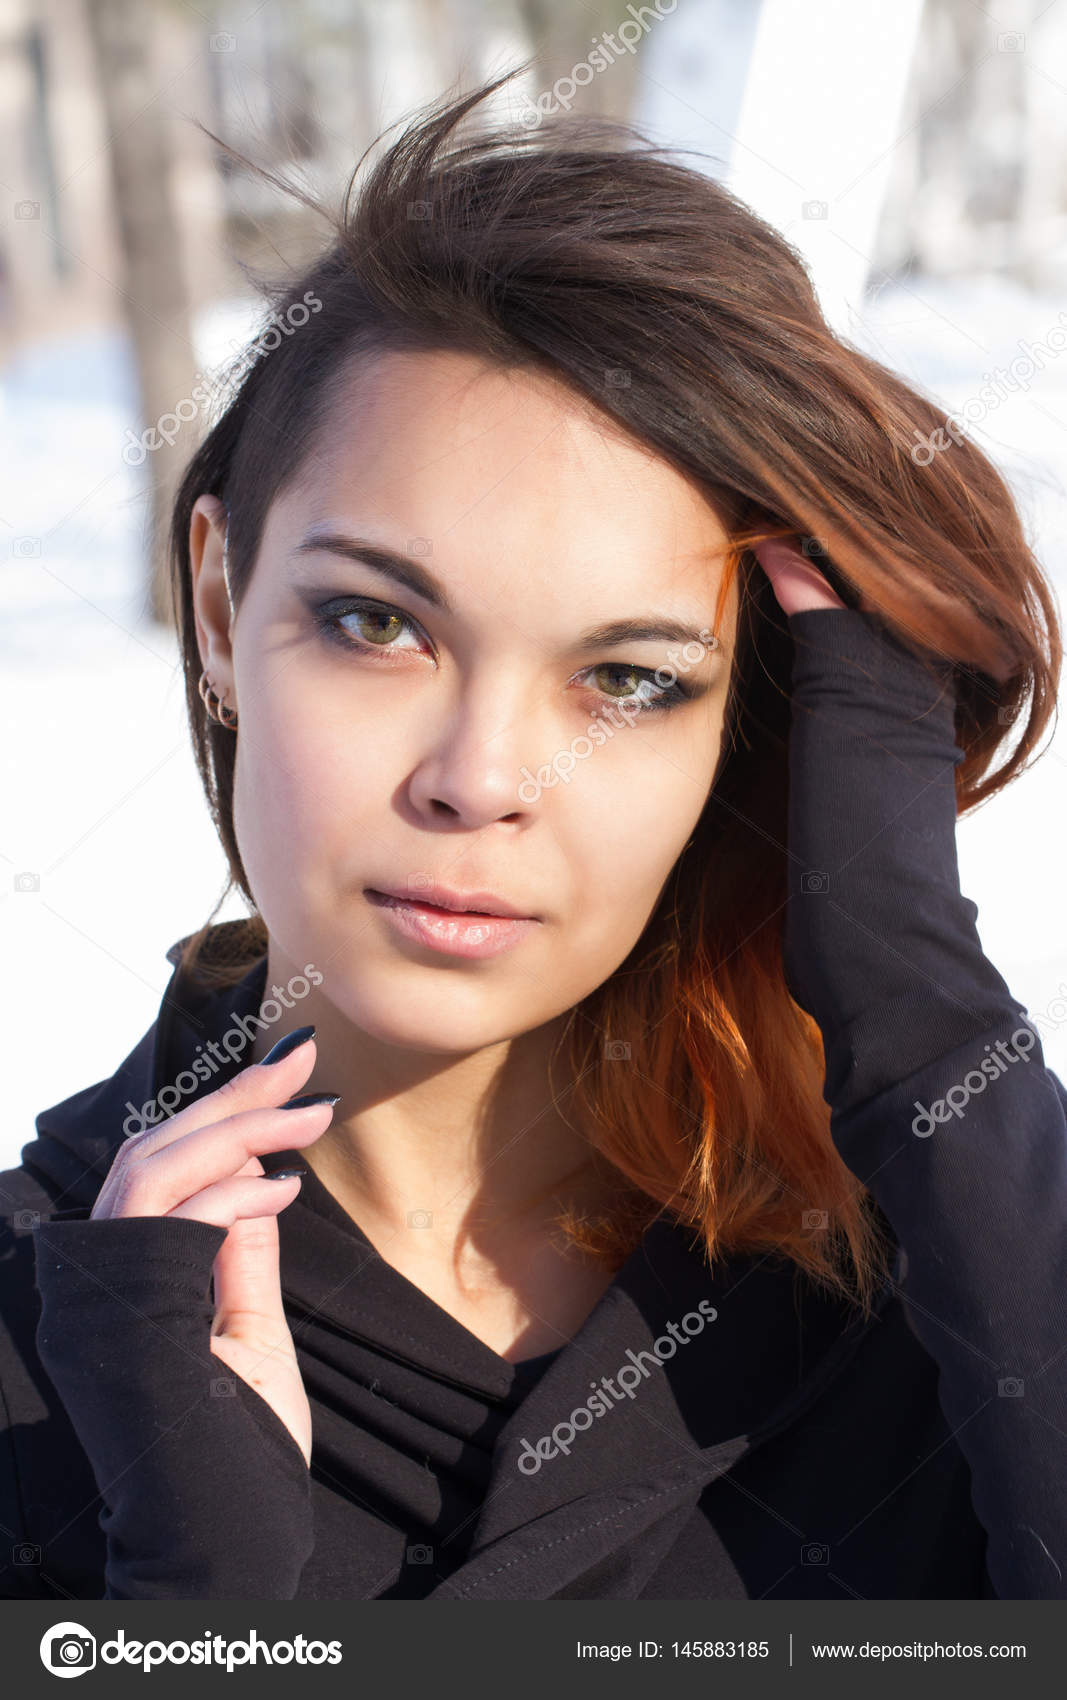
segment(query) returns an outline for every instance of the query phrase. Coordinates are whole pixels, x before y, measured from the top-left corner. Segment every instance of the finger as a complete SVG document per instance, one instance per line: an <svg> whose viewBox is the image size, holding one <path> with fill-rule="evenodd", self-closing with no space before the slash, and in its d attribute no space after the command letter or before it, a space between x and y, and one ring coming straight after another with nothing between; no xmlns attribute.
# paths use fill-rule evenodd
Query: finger
<svg viewBox="0 0 1067 1700"><path fill-rule="evenodd" d="M754 553L770 581L777 601L787 615L823 608L845 608L845 604L830 586L824 575L812 559L784 540L772 538L755 546Z"/></svg>
<svg viewBox="0 0 1067 1700"><path fill-rule="evenodd" d="M313 1071L317 1056L317 1046L309 1028L309 1037L274 1063L265 1058L260 1063L247 1066L231 1079L163 1122L155 1124L128 1138L118 1151L116 1161L123 1160L130 1154L154 1152L213 1120L218 1122L241 1111L278 1106L298 1093Z"/></svg>
<svg viewBox="0 0 1067 1700"><path fill-rule="evenodd" d="M265 1338L275 1338L280 1328L289 1329L281 1293L277 1215L298 1196L301 1180L296 1176L271 1182L279 1192L278 1208L273 1214L237 1218L230 1227L212 1265L214 1314L211 1332L213 1336L236 1329L245 1334L253 1327ZM259 1159L251 1156L237 1176L265 1174Z"/></svg>
<svg viewBox="0 0 1067 1700"><path fill-rule="evenodd" d="M335 1099L329 1098L297 1106L245 1111L209 1126L202 1126L156 1151L131 1154L126 1163L105 1181L93 1209L93 1217L173 1214L178 1206L215 1183L237 1177L252 1157L279 1150L300 1149L321 1137L332 1118Z"/></svg>
<svg viewBox="0 0 1067 1700"><path fill-rule="evenodd" d="M271 1214L235 1220L217 1254L213 1266L213 1285L215 1312L211 1333L218 1334L229 1328L248 1333L252 1328L270 1338L282 1327L289 1329L281 1291L278 1216L299 1194L301 1181L297 1177L283 1181L264 1178L261 1192L272 1186L281 1197Z"/></svg>
<svg viewBox="0 0 1067 1700"><path fill-rule="evenodd" d="M248 1166L255 1164L263 1180L253 1199L255 1214L246 1214L245 1199L214 1186L195 1203L198 1215L206 1209L216 1215L235 1206L241 1213L234 1218L213 1263L213 1299L215 1310L211 1331L214 1336L235 1329L246 1335L253 1329L262 1340L284 1338L279 1331L288 1329L281 1289L277 1216L298 1196L301 1180L299 1176L275 1179L262 1176L262 1168L254 1157ZM173 1214L188 1214L195 1201L189 1200Z"/></svg>
<svg viewBox="0 0 1067 1700"><path fill-rule="evenodd" d="M184 1200L172 1210L166 1212L167 1216L197 1220L228 1229L248 1218L274 1217L295 1198L299 1189L299 1177L280 1180L265 1175L260 1177L251 1176L231 1177L206 1188Z"/></svg>

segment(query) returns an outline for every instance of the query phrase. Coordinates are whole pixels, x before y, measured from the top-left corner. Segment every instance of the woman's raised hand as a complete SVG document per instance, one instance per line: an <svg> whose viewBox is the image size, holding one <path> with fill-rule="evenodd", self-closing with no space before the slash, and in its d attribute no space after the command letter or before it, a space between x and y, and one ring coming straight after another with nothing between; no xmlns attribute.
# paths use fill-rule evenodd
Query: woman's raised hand
<svg viewBox="0 0 1067 1700"><path fill-rule="evenodd" d="M767 539L754 546L753 552L770 581L776 598L786 615L824 608L844 608L845 604L832 588L814 561L803 553L799 547L788 539Z"/></svg>
<svg viewBox="0 0 1067 1700"><path fill-rule="evenodd" d="M228 1230L213 1266L215 1316L211 1327L210 1350L271 1406L310 1463L311 1415L281 1297L277 1216L298 1195L299 1176L284 1179L267 1176L258 1155L311 1145L328 1127L337 1098L326 1093L293 1099L314 1068L316 1051L311 1027L283 1037L268 1055L170 1119L131 1138L119 1150L92 1209L90 1220L153 1216L195 1219Z"/></svg>

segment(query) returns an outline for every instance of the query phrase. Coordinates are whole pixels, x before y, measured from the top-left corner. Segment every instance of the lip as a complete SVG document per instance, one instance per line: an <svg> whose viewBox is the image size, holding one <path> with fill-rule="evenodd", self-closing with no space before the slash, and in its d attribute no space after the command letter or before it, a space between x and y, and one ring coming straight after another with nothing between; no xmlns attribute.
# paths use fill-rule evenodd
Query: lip
<svg viewBox="0 0 1067 1700"><path fill-rule="evenodd" d="M368 892L373 892L406 903L414 903L452 913L476 912L482 916L535 920L540 918L520 910L489 891L459 892L432 882L421 885L417 891L408 890L400 891L390 888L368 888Z"/></svg>
<svg viewBox="0 0 1067 1700"><path fill-rule="evenodd" d="M365 894L402 936L422 946L449 955L472 959L492 957L514 947L540 923L536 918L529 917L457 912L408 896L402 897L367 887Z"/></svg>

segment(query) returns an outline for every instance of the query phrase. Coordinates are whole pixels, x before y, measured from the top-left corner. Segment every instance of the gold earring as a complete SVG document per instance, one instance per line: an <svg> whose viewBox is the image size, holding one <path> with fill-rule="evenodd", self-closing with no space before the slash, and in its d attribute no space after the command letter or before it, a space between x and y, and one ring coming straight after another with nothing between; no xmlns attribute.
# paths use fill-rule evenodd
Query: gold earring
<svg viewBox="0 0 1067 1700"><path fill-rule="evenodd" d="M236 729L238 722L238 715L236 709L226 705L227 692L224 688L221 698L209 680L205 669L201 675L198 684L198 690L210 718L228 729Z"/></svg>

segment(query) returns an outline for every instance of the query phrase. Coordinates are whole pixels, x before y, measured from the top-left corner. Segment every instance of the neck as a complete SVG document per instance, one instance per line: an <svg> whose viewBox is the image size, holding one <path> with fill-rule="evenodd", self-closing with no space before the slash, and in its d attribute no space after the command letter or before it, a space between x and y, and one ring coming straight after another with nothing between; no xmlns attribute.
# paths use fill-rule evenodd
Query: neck
<svg viewBox="0 0 1067 1700"><path fill-rule="evenodd" d="M611 1182L586 1139L567 1122L570 1077L562 1049L553 1054L564 1027L565 1015L531 1032L458 1056L394 1045L355 1026L317 986L295 1008L286 1026L315 1025L317 1065L302 1091L340 1093L332 1124L320 1140L303 1150L302 1158L373 1240L375 1233L393 1234L432 1221L433 1236L419 1236L421 1251L455 1264L467 1256L491 1258L512 1240L530 1242L542 1235L564 1202L605 1207ZM267 995L299 971L272 948L268 956ZM259 1062L281 1033L279 1025L257 1032L250 1061Z"/></svg>

